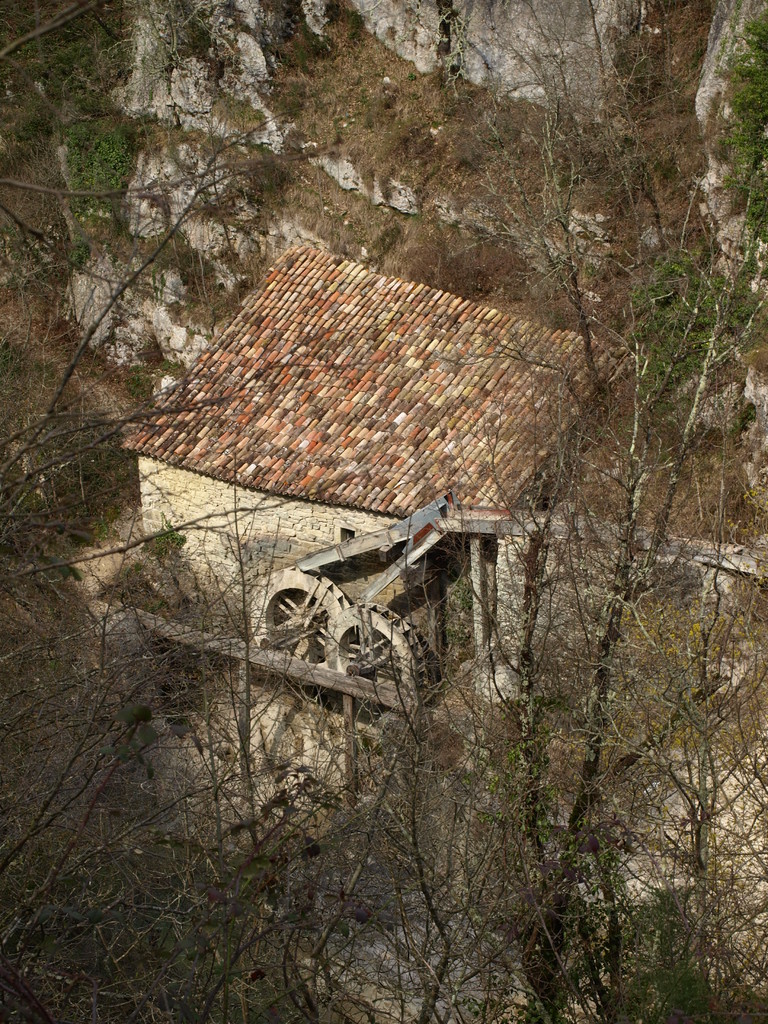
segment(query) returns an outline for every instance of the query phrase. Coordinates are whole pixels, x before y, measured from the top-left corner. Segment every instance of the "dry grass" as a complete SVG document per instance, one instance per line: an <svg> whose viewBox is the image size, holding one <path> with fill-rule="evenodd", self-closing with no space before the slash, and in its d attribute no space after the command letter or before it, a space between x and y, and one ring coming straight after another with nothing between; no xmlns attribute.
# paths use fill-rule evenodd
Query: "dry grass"
<svg viewBox="0 0 768 1024"><path fill-rule="evenodd" d="M291 115L300 138L350 161L369 189L375 180L395 179L413 189L422 211L416 219L373 208L365 197L338 189L321 170L305 167L297 168L295 184L279 203L338 251L359 259L364 248L370 261L385 272L420 280L489 304L522 311L554 328L578 328L578 317L556 280L522 251L513 239L461 230L442 221L435 202L448 198L459 212L472 205L496 212L503 223L505 206L520 207L510 176L511 160L533 196L541 193L540 110L529 105L509 103L465 82L444 83L440 74L421 75L373 38L356 30L345 15L330 26L328 47L321 59L296 63L289 58L275 76L275 104ZM627 115L601 125L573 145L582 166L573 204L577 210L607 213L613 248L609 258L588 263L583 287L600 298L591 308L597 326L624 333L630 321L630 298L654 256L643 250L639 238L644 228L661 220L661 247L677 244L690 202L689 182L703 167L703 152L692 106L707 34L708 15L699 4L668 8L650 5L647 31L626 41L619 56L627 81ZM687 222L687 242L694 245L704 231L696 203ZM633 149L630 192L624 186L628 148Z"/></svg>
<svg viewBox="0 0 768 1024"><path fill-rule="evenodd" d="M752 350L745 355L745 362L747 366L753 369L758 373L768 376L768 346L762 346Z"/></svg>

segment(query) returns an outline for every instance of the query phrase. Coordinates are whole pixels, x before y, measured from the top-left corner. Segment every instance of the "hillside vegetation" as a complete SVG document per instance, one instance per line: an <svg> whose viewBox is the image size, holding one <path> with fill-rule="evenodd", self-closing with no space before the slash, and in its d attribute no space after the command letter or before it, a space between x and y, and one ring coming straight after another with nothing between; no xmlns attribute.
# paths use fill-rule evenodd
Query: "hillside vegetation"
<svg viewBox="0 0 768 1024"><path fill-rule="evenodd" d="M522 95L465 81L455 50L460 9L437 4L442 34L452 24L452 50L426 75L375 38L357 7L190 0L101 0L69 6L44 0L7 10L0 40L0 563L0 1021L380 1022L722 1022L763 1020L768 1010L766 793L766 610L762 564L767 515L765 283L768 20L758 16L720 67L725 99L702 127L694 110L714 12L700 0L648 3L638 24L597 34L597 64L552 64L539 92ZM448 600L448 650L437 712L383 715L361 740L359 800L295 760L254 758L249 677L224 658L194 654L153 637L130 610L181 618L203 629L243 629L237 606L226 624L185 561L186 526L168 522L154 539L140 535L137 468L121 442L165 375L179 376L228 321L279 251L308 240L356 260L580 335L592 378L558 450L519 510L531 527L519 560L520 605L506 634L497 615L498 657L516 684L490 708L470 686L472 586L457 573ZM258 693L265 722L277 698L342 735L334 707L271 682ZM700 561L707 552L747 545L759 569L748 579ZM601 349L613 354L610 380L594 370Z"/></svg>

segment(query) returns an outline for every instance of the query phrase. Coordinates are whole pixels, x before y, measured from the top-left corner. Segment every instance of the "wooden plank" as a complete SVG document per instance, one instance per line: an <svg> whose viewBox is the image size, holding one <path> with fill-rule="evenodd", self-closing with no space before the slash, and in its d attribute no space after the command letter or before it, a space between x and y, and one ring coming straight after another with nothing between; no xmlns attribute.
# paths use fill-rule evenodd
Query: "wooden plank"
<svg viewBox="0 0 768 1024"><path fill-rule="evenodd" d="M442 496L401 522L389 527L356 537L305 556L296 562L296 567L303 571L312 571L337 562L342 562L362 554L378 549L387 549L405 541L413 541L417 534L427 526L442 518L444 510L451 506L448 496Z"/></svg>
<svg viewBox="0 0 768 1024"><path fill-rule="evenodd" d="M736 544L717 545L693 538L670 538L659 547L658 558L665 561L679 560L693 562L735 575L752 577L761 585L768 581L768 551L748 549ZM532 520L524 521L511 518L509 513L504 511L492 512L470 510L465 514L451 514L434 524L440 533L473 536L491 536L521 539L536 531L536 523ZM617 543L615 535L607 528L607 524L588 520L571 521L557 516L550 525L550 533L555 539L565 540L577 534L589 534L608 545ZM634 539L638 552L647 550L651 542L650 535L641 533Z"/></svg>
<svg viewBox="0 0 768 1024"><path fill-rule="evenodd" d="M283 652L259 650L255 645L248 645L241 639L221 636L168 621L160 616L138 609L122 609L134 617L147 629L157 635L180 644L238 659L259 667L274 675L292 678L304 685L310 685L340 693L386 707L395 708L408 708L413 702L405 687L401 689L389 683L371 681L359 676L350 676L343 673L313 665Z"/></svg>
<svg viewBox="0 0 768 1024"><path fill-rule="evenodd" d="M384 589L391 583L407 568L415 563L442 539L443 535L433 528L425 539L416 547L406 552L384 572L374 578L372 582L357 598L357 603L361 605L367 605Z"/></svg>
<svg viewBox="0 0 768 1024"><path fill-rule="evenodd" d="M502 537L524 537L531 533L535 528L532 522L528 521L524 523L516 519L511 519L509 513L504 511L483 513L470 510L465 514L461 513L448 515L436 524L437 529L444 534L491 535Z"/></svg>

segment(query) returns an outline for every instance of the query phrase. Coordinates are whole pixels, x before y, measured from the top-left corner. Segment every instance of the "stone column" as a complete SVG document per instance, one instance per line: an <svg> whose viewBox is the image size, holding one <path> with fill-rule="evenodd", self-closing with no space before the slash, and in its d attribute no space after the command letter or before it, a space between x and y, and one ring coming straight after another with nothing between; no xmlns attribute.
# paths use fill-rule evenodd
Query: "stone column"
<svg viewBox="0 0 768 1024"><path fill-rule="evenodd" d="M475 680L478 691L488 699L492 699L495 693L493 674L493 644L495 632L497 603L497 591L496 568L498 552L497 538L474 534L470 539L470 575L473 599L473 630L475 657Z"/></svg>

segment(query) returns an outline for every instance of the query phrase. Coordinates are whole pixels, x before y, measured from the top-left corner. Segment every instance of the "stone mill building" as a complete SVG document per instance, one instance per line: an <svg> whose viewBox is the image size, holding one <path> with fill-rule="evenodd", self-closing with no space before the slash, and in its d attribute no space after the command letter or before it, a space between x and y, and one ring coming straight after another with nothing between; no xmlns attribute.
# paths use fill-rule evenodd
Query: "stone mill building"
<svg viewBox="0 0 768 1024"><path fill-rule="evenodd" d="M377 676L421 675L425 658L443 643L439 615L448 588L458 578L457 559L464 556L475 602L475 646L490 642L487 617L496 612L495 588L513 576L507 543L478 522L498 522L536 477L572 416L571 396L584 377L580 338L571 332L551 330L418 283L387 277L339 256L304 246L285 252L219 338L180 379L159 394L156 406L126 443L138 455L144 528L154 532L170 524L189 538L183 553L203 576L215 577L219 587L247 585L252 629L264 647L273 644L312 664Z"/></svg>

